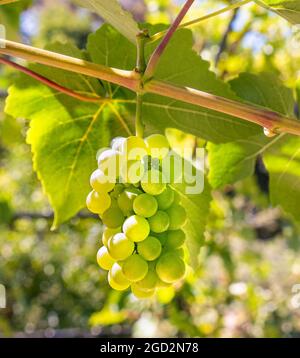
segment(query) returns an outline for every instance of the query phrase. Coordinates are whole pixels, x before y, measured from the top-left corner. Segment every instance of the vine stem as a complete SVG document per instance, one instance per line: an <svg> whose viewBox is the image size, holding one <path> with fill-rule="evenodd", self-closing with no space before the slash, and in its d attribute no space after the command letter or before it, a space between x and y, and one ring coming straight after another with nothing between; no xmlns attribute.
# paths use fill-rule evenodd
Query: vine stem
<svg viewBox="0 0 300 358"><path fill-rule="evenodd" d="M101 102L103 99L99 97L90 97L83 95L80 94L72 90L60 85L53 81L52 81L45 77L27 68L7 59L2 57L0 57L0 63L7 65L21 72L26 74L44 84L51 88L56 90L67 95L82 101L91 102Z"/></svg>
<svg viewBox="0 0 300 358"><path fill-rule="evenodd" d="M184 5L174 21L170 27L165 34L161 42L154 51L151 56L148 62L144 75L144 81L146 81L150 79L153 75L160 59L164 51L171 39L174 33L177 29L186 14L195 1L193 0L186 0L185 4Z"/></svg>
<svg viewBox="0 0 300 358"><path fill-rule="evenodd" d="M234 10L249 3L253 1L254 0L242 0L244 1L237 2L229 6L227 6L221 9L203 16L182 24L178 26L178 29L192 27L199 24L201 22L209 19L227 12L233 10ZM166 34L166 31L162 31L157 33L150 37L150 38L147 43L151 43L155 42L161 38Z"/></svg>
<svg viewBox="0 0 300 358"><path fill-rule="evenodd" d="M139 73L140 77L139 87L141 88L137 91L136 100L136 118L135 122L136 132L136 136L143 138L144 134L144 126L142 118L143 93L143 86L142 77L144 73L146 68L145 53L145 43L149 36L148 30L141 30L137 35L136 44L137 42L137 57L136 68L135 70Z"/></svg>
<svg viewBox="0 0 300 358"><path fill-rule="evenodd" d="M181 86L154 79L146 83L142 89L143 93L152 93L213 110L217 112L224 113L255 123L272 131L278 133L283 132L293 134L300 136L300 121L292 119L273 111L264 109L256 106L227 99L222 97L213 95L196 89ZM136 92L140 92L140 74L135 71L127 71L115 69L85 61L62 55L52 52L35 48L6 40L1 40L0 53L21 58L38 63L90 76L117 84Z"/></svg>

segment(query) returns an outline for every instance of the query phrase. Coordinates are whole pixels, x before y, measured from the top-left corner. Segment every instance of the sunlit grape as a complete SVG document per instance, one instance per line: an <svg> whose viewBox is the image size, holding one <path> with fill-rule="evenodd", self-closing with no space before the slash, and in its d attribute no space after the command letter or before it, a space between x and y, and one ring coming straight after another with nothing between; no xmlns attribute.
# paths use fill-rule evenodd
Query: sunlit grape
<svg viewBox="0 0 300 358"><path fill-rule="evenodd" d="M113 139L111 143L111 146L113 150L121 152L123 143L127 139L123 137L117 137Z"/></svg>
<svg viewBox="0 0 300 358"><path fill-rule="evenodd" d="M102 241L103 245L108 246L108 242L111 237L120 232L121 232L121 227L115 228L110 228L106 227L103 232L102 237Z"/></svg>
<svg viewBox="0 0 300 358"><path fill-rule="evenodd" d="M108 251L111 257L116 260L123 260L130 256L133 253L134 249L134 243L130 240L128 239L124 233L118 233L109 239L108 244Z"/></svg>
<svg viewBox="0 0 300 358"><path fill-rule="evenodd" d="M129 215L133 214L133 205L134 201L138 196L140 192L138 189L134 188L126 188L119 196L117 200L119 208L120 208L125 216L129 216Z"/></svg>
<svg viewBox="0 0 300 358"><path fill-rule="evenodd" d="M174 190L168 186L167 186L165 190L160 194L156 196L156 199L158 204L158 208L161 210L165 210L169 208L173 203L174 199Z"/></svg>
<svg viewBox="0 0 300 358"><path fill-rule="evenodd" d="M100 169L96 169L92 174L90 178L90 184L93 189L99 193L105 192L106 193L111 191L114 189L115 183L114 181L109 181L109 179Z"/></svg>
<svg viewBox="0 0 300 358"><path fill-rule="evenodd" d="M144 218L140 216L136 215L133 215L128 218L125 221L123 225L123 232L125 233L127 237L133 241L138 242L143 241L148 236L150 231L150 227L148 221Z"/></svg>
<svg viewBox="0 0 300 358"><path fill-rule="evenodd" d="M134 282L142 280L146 275L148 271L148 265L146 261L139 255L135 254L130 256L122 263L122 270L126 278L131 281Z"/></svg>
<svg viewBox="0 0 300 358"><path fill-rule="evenodd" d="M129 287L130 283L130 281L124 276L121 265L118 263L114 263L111 269L110 268L110 273L111 277L114 281L114 282L118 284L118 285L125 286Z"/></svg>
<svg viewBox="0 0 300 358"><path fill-rule="evenodd" d="M86 201L87 208L93 213L98 214L102 214L109 208L111 204L111 200L110 196L106 193L98 193L94 190L88 194Z"/></svg>
<svg viewBox="0 0 300 358"><path fill-rule="evenodd" d="M152 216L156 213L158 206L156 199L152 196L148 194L144 193L136 197L133 203L133 207L134 211L136 214L147 218Z"/></svg>
<svg viewBox="0 0 300 358"><path fill-rule="evenodd" d="M141 280L137 282L136 281L136 285L139 289L144 290L151 290L155 289L157 283L159 279L155 270L148 270L148 271L145 277Z"/></svg>
<svg viewBox="0 0 300 358"><path fill-rule="evenodd" d="M166 187L166 183L165 179L163 175L159 170L153 168L149 170L145 173L145 174L141 181L141 185L143 190L147 193L151 195L158 195L162 193L165 189Z"/></svg>
<svg viewBox="0 0 300 358"><path fill-rule="evenodd" d="M121 170L120 174L123 182L128 183L135 184L139 182L140 182L143 177L145 172L145 168L143 162L139 160L129 160L127 161L123 161L122 163Z"/></svg>
<svg viewBox="0 0 300 358"><path fill-rule="evenodd" d="M114 150L110 149L101 153L98 159L98 166L109 178L109 180L114 182L119 175L120 173L121 159L121 154Z"/></svg>
<svg viewBox="0 0 300 358"><path fill-rule="evenodd" d="M147 148L145 143L143 139L139 137L135 136L129 136L122 144L122 152L125 156L127 160L139 160L143 159L143 157L147 155Z"/></svg>
<svg viewBox="0 0 300 358"><path fill-rule="evenodd" d="M167 213L163 211L158 210L156 213L156 214L149 218L148 219L150 226L151 231L155 233L161 233L165 231L169 228L169 217Z"/></svg>
<svg viewBox="0 0 300 358"><path fill-rule="evenodd" d="M169 149L169 144L167 139L164 135L158 134L153 134L144 139L148 150L148 152L152 157L161 159L167 156Z"/></svg>
<svg viewBox="0 0 300 358"><path fill-rule="evenodd" d="M181 247L184 244L185 240L185 233L181 230L173 230L167 232L167 236L166 247L174 249Z"/></svg>
<svg viewBox="0 0 300 358"><path fill-rule="evenodd" d="M163 255L158 259L156 267L156 271L158 275L161 280L167 283L172 283L177 281L183 278L185 274L185 265L182 259L176 254L171 252L172 253L167 253Z"/></svg>
<svg viewBox="0 0 300 358"><path fill-rule="evenodd" d="M122 224L124 220L124 216L121 210L117 207L110 207L109 209L104 212L102 216L102 220L105 225L110 228L116 228L122 225Z"/></svg>
<svg viewBox="0 0 300 358"><path fill-rule="evenodd" d="M105 270L110 270L115 261L110 255L108 252L107 248L104 246L103 246L98 250L97 257L97 261L99 266Z"/></svg>
<svg viewBox="0 0 300 358"><path fill-rule="evenodd" d="M134 296L139 299L145 299L153 297L154 293L155 295L155 290L143 290L139 288L137 284L132 284L131 286L131 290Z"/></svg>
<svg viewBox="0 0 300 358"><path fill-rule="evenodd" d="M162 249L160 241L156 238L152 236L148 236L146 239L141 242L138 243L137 248L138 253L146 260L150 261L154 260L159 257L160 254Z"/></svg>

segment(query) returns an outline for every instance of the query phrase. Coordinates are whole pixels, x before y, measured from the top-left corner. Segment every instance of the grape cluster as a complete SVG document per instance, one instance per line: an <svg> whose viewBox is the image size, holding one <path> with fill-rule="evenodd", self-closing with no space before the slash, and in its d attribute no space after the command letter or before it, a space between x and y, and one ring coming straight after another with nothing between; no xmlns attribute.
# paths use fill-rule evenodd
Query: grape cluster
<svg viewBox="0 0 300 358"><path fill-rule="evenodd" d="M185 208L180 204L180 197L165 181L161 166L162 161L169 153L169 143L164 135L155 134L144 139L133 136L126 138L115 138L111 144L111 148L100 151L97 156L98 168L91 174L90 183L93 189L88 195L86 203L89 210L99 215L105 227L102 238L103 245L97 253L97 261L100 267L108 271L108 281L111 287L117 290L125 290L131 287L132 293L138 298L147 298L153 296L157 287L165 287L171 285L184 277L186 268L183 258L184 254L185 233L182 229L187 219Z"/></svg>

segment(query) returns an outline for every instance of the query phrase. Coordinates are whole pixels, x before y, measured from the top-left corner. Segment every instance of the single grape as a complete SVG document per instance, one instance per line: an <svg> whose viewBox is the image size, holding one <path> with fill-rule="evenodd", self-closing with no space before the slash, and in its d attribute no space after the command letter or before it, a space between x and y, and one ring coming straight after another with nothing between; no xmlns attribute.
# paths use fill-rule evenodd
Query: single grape
<svg viewBox="0 0 300 358"><path fill-rule="evenodd" d="M148 271L148 265L146 261L139 255L138 254L134 254L130 256L122 263L122 270L126 278L131 281L134 282L142 280L146 275Z"/></svg>
<svg viewBox="0 0 300 358"><path fill-rule="evenodd" d="M107 193L113 190L115 185L115 182L110 182L108 177L99 169L96 169L92 174L90 178L90 184L93 189L99 193Z"/></svg>
<svg viewBox="0 0 300 358"><path fill-rule="evenodd" d="M139 299L145 299L150 298L155 294L155 290L143 290L138 287L137 284L132 284L131 286L131 290L134 296Z"/></svg>
<svg viewBox="0 0 300 358"><path fill-rule="evenodd" d="M116 283L119 285L123 286L127 286L128 289L128 286L129 288L130 282L123 274L121 265L118 264L120 263L114 263L111 269L110 268L110 273L111 277L114 281Z"/></svg>
<svg viewBox="0 0 300 358"><path fill-rule="evenodd" d="M86 201L87 208L93 213L98 214L102 214L109 208L111 204L111 200L110 196L106 193L98 193L94 190L88 194Z"/></svg>
<svg viewBox="0 0 300 358"><path fill-rule="evenodd" d="M109 270L108 275L108 282L111 287L115 290L119 291L123 291L127 289L128 289L129 285L127 284L125 284L121 285L115 282L114 280L111 276L111 272Z"/></svg>
<svg viewBox="0 0 300 358"><path fill-rule="evenodd" d="M121 210L117 207L111 207L103 213L102 217L101 217L103 222L107 227L112 228L116 228L122 225L122 224L124 220L124 216Z"/></svg>
<svg viewBox="0 0 300 358"><path fill-rule="evenodd" d="M148 194L144 193L136 197L133 203L133 208L135 213L146 218L153 216L156 213L158 206L156 199L152 196Z"/></svg>
<svg viewBox="0 0 300 358"><path fill-rule="evenodd" d="M163 281L167 283L173 283L183 278L185 274L185 265L183 261L179 256L172 252L163 255L158 259L156 267L156 271L158 275L159 278Z"/></svg>
<svg viewBox="0 0 300 358"><path fill-rule="evenodd" d="M169 287L173 284L165 282L160 279L158 279L156 285L158 288L164 288Z"/></svg>
<svg viewBox="0 0 300 358"><path fill-rule="evenodd" d="M148 136L145 140L145 141L148 151L148 152L153 158L157 158L161 159L165 158L168 154L170 148L169 145L167 138L163 135L159 134L155 134Z"/></svg>
<svg viewBox="0 0 300 358"><path fill-rule="evenodd" d="M121 153L111 149L110 149L101 153L98 159L98 167L108 176L110 181L116 181L116 179L119 175L120 173L121 159Z"/></svg>
<svg viewBox="0 0 300 358"><path fill-rule="evenodd" d="M155 270L148 270L148 272L146 276L141 280L137 282L136 281L136 285L139 289L144 290L146 291L155 289L157 283L159 279L157 275Z"/></svg>
<svg viewBox="0 0 300 358"><path fill-rule="evenodd" d="M162 247L160 241L156 238L152 236L148 236L144 241L138 243L137 248L138 253L146 260L148 261L152 261L159 257L161 253L162 249Z"/></svg>
<svg viewBox="0 0 300 358"><path fill-rule="evenodd" d="M127 160L140 160L145 156L147 155L147 148L145 143L143 139L139 137L135 136L131 136L127 138L126 138L124 142L122 144L122 149L121 151L125 156Z"/></svg>
<svg viewBox="0 0 300 358"><path fill-rule="evenodd" d="M187 215L185 210L182 206L178 204L174 204L168 209L166 211L169 217L170 221L169 230L177 230L181 228L185 224L187 219Z"/></svg>
<svg viewBox="0 0 300 358"><path fill-rule="evenodd" d="M108 244L108 251L111 257L115 260L123 260L127 258L133 253L134 249L134 243L126 237L126 235L122 233L118 233L109 239Z"/></svg>
<svg viewBox="0 0 300 358"><path fill-rule="evenodd" d="M98 163L98 160L101 154L106 151L112 149L108 147L104 147L102 148L101 148L97 151L96 155L96 159Z"/></svg>
<svg viewBox="0 0 300 358"><path fill-rule="evenodd" d="M111 142L111 146L113 150L121 152L120 151L122 150L122 146L123 144L126 139L127 138L121 137L118 137L114 138Z"/></svg>
<svg viewBox="0 0 300 358"><path fill-rule="evenodd" d="M163 211L158 210L155 215L149 218L148 219L151 231L155 233L161 233L167 230L169 226L169 217L167 213Z"/></svg>
<svg viewBox="0 0 300 358"><path fill-rule="evenodd" d="M181 230L173 230L167 232L167 236L166 247L171 249L175 249L180 247L184 244L185 240L185 233Z"/></svg>
<svg viewBox="0 0 300 358"><path fill-rule="evenodd" d="M159 170L153 168L149 170L145 173L145 174L141 181L141 185L143 190L147 193L151 195L158 195L162 193L165 189L166 187L166 183L165 179L163 175Z"/></svg>
<svg viewBox="0 0 300 358"><path fill-rule="evenodd" d="M116 228L114 229L106 227L103 232L102 237L102 241L103 245L107 247L108 246L108 242L111 237L120 232L121 232L121 227Z"/></svg>
<svg viewBox="0 0 300 358"><path fill-rule="evenodd" d="M142 161L140 160L130 160L126 161L122 162L121 170L120 174L123 182L132 184L136 184L140 182L144 175L145 171L144 165Z"/></svg>
<svg viewBox="0 0 300 358"><path fill-rule="evenodd" d="M170 254L170 253L174 254L178 256L182 259L184 258L184 251L183 247L176 248L176 249L164 247L161 253L161 257L162 256L166 254Z"/></svg>
<svg viewBox="0 0 300 358"><path fill-rule="evenodd" d="M173 203L174 199L174 190L168 186L167 186L165 190L160 194L156 196L156 199L158 204L158 208L161 210L165 210L169 208Z"/></svg>
<svg viewBox="0 0 300 358"><path fill-rule="evenodd" d="M134 201L138 196L140 191L138 189L134 188L126 188L119 196L117 200L119 208L120 208L125 216L129 216L129 215L133 214L133 205Z"/></svg>
<svg viewBox="0 0 300 358"><path fill-rule="evenodd" d="M136 215L133 215L128 218L125 221L123 225L123 231L129 239L135 242L139 242L144 240L148 236L150 231L150 227L148 221L144 218L140 216Z"/></svg>
<svg viewBox="0 0 300 358"><path fill-rule="evenodd" d="M98 250L97 257L97 261L99 266L105 270L110 270L114 263L115 262L108 252L107 248L104 246L103 246Z"/></svg>

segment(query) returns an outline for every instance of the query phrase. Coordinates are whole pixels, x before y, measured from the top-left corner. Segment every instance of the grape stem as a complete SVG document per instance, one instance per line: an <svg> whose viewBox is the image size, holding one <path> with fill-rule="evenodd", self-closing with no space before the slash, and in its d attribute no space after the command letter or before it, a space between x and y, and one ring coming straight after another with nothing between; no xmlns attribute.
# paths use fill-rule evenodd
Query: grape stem
<svg viewBox="0 0 300 358"><path fill-rule="evenodd" d="M232 100L222 97L210 94L196 89L177 85L155 79L148 81L141 90L141 75L136 71L126 71L112 68L71 57L21 44L6 40L0 40L0 53L20 58L53 67L67 70L73 72L93 77L119 85L135 92L151 93L175 99L183 102L210 109L220 113L225 113L259 125L266 128L275 133L288 133L300 136L300 121L289 118L276 112L253 105Z"/></svg>
<svg viewBox="0 0 300 358"><path fill-rule="evenodd" d="M135 123L136 131L136 136L143 138L144 134L144 126L142 118L143 95L143 83L142 78L146 68L145 53L145 42L150 37L147 29L140 31L137 35L137 42L136 40L137 47L137 58L136 67L135 71L140 75L139 88L136 95L136 119Z"/></svg>
<svg viewBox="0 0 300 358"><path fill-rule="evenodd" d="M0 57L0 63L7 65L25 74L26 74L35 79L51 88L67 95L74 98L82 101L98 103L102 101L101 97L90 97L83 95L65 87L60 85L53 81L27 68L7 59L3 57Z"/></svg>
<svg viewBox="0 0 300 358"><path fill-rule="evenodd" d="M153 77L156 68L164 51L169 43L171 39L184 17L194 2L194 0L186 0L185 4L184 5L173 22L170 27L165 34L161 42L156 48L152 54L148 62L144 75L144 80L145 82Z"/></svg>

